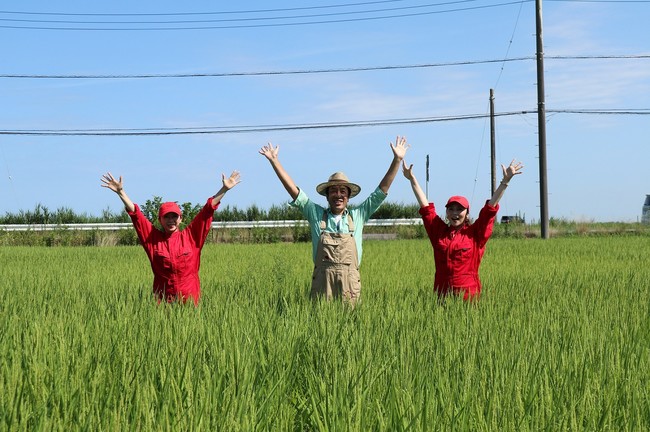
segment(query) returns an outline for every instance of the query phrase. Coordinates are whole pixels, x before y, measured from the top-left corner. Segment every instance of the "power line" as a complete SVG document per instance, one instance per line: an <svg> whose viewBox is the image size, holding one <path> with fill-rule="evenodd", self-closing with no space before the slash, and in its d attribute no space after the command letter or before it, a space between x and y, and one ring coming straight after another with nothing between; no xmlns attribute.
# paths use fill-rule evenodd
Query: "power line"
<svg viewBox="0 0 650 432"><path fill-rule="evenodd" d="M84 27L0 25L0 28L30 30L107 31L153 31L176 30L199 30L276 27L340 23L414 17L435 14L470 11L518 4L529 3L535 0L517 0L499 3L453 8L433 11L342 19L329 19L292 22L233 25L152 27ZM456 5L475 2L480 0L451 0L451 1L399 7L367 9L367 10L279 16L210 19L194 20L181 19L161 21L95 21L10 18L0 18L0 21L21 23L74 24L92 25L97 24L125 25L142 24L164 24L168 25L183 24L228 23L326 18L331 17L381 13ZM13 15L73 17L172 17L261 14L342 8L399 2L404 0L375 1L304 7L248 10L230 11L155 13L69 13L10 11L0 11L0 14ZM546 0L552 2L585 3L648 4L650 0Z"/></svg>
<svg viewBox="0 0 650 432"><path fill-rule="evenodd" d="M563 56L558 55L554 56L545 55L545 59L568 60L598 59L646 59L650 58L650 55L585 55Z"/></svg>
<svg viewBox="0 0 650 432"><path fill-rule="evenodd" d="M287 8L263 9L254 10L220 11L196 12L149 13L67 13L45 12L9 11L0 11L0 13L24 15L38 15L61 16L175 16L198 15L213 15L236 14L261 13L272 12L281 12L303 10L326 9L330 8L347 7L363 5L389 3L401 2L406 0L382 0L376 1L328 5L301 7Z"/></svg>
<svg viewBox="0 0 650 432"><path fill-rule="evenodd" d="M274 23L222 25L209 26L139 27L60 27L0 25L0 28L35 30L65 30L88 31L153 31L176 30L205 30L220 29L277 27L324 24L366 21L413 17L456 12L462 12L520 4L522 1L529 2L534 0L517 0L499 3L475 6L462 7L440 10L367 17L317 20L292 22ZM477 1L479 0L457 0L442 3L394 8L389 8L364 11L343 12L324 14L300 15L285 17L248 18L186 21L144 22L72 22L49 20L0 19L0 21L21 22L42 22L55 24L59 23L102 24L167 24L179 24L213 22L232 22L308 18L314 18L365 13L376 13L427 7L443 6Z"/></svg>
<svg viewBox="0 0 650 432"><path fill-rule="evenodd" d="M491 114L468 114L464 115L373 120L318 123L286 124L252 125L172 128L136 128L90 129L40 129L0 130L0 135L60 136L126 136L181 135L215 134L250 133L262 132L355 127L365 127L404 124L414 124L472 120L488 118ZM546 110L547 113L564 114L605 115L650 115L650 107L641 109L572 109ZM495 117L503 117L536 114L537 110L523 110L498 113L494 113Z"/></svg>
<svg viewBox="0 0 650 432"><path fill-rule="evenodd" d="M520 57L509 59L500 59L438 63L407 65L395 65L368 67L336 68L326 69L302 70L274 71L243 72L223 73L198 73L176 74L144 74L122 75L50 75L28 74L0 74L0 78L68 79L122 79L145 78L187 78L210 77L254 76L275 75L311 74L326 73L356 72L365 71L408 69L441 67L506 62L529 60L535 59L532 57Z"/></svg>
<svg viewBox="0 0 650 432"><path fill-rule="evenodd" d="M640 4L645 3L650 3L650 0L545 0L551 2L558 2L581 3L613 3L617 4L626 3L631 3L635 4L636 3Z"/></svg>
<svg viewBox="0 0 650 432"><path fill-rule="evenodd" d="M97 16L106 17L128 17L157 16L199 16L222 15L286 12L308 10L312 10L342 8L380 4L402 2L406 0L379 0L373 1L313 6L282 8L265 9L222 11L184 12L154 13L77 13L45 12L22 11L0 10L0 14L20 15L67 16L84 16L93 17ZM545 0L549 2L590 3L614 3L618 4L625 3L650 3L650 0ZM477 1L475 0L459 0L439 3L429 4L429 6L436 6L469 2Z"/></svg>
<svg viewBox="0 0 650 432"><path fill-rule="evenodd" d="M39 19L0 18L0 21L15 22L38 23L69 24L195 24L210 23L233 22L263 21L268 20L281 20L309 18L318 18L336 16L356 15L383 12L390 12L402 10L409 10L472 2L475 2L479 0L457 0L443 3L418 5L355 11L336 12L313 14L308 14L285 16L275 16L244 18L211 19L193 20L140 21L90 21L86 20L82 21ZM253 13L249 11L230 13ZM102 16L115 16L113 15L99 15ZM298 8L294 8L293 10L298 10ZM130 16L122 14L121 16ZM169 13L167 16L173 15ZM143 15L135 15L139 17Z"/></svg>
<svg viewBox="0 0 650 432"><path fill-rule="evenodd" d="M163 78L192 78L215 77L260 76L310 74L333 73L391 70L428 68L458 66L526 61L536 59L532 56L514 58L479 60L472 60L452 62L405 65L395 65L360 67L301 70L240 72L222 73L217 72L211 73L158 74L100 75L83 75L79 74L69 75L23 74L0 74L0 78L27 79L140 79ZM564 60L611 59L650 59L650 55L585 55L583 56L545 56L546 59Z"/></svg>
<svg viewBox="0 0 650 432"><path fill-rule="evenodd" d="M508 43L508 49L507 47L505 58L507 59L510 51L516 30L518 25L522 10L524 1L521 1L520 5L515 22L513 30ZM497 87L503 72L505 64L505 60L500 69L494 88Z"/></svg>
<svg viewBox="0 0 650 432"><path fill-rule="evenodd" d="M548 110L547 108L546 113L563 114L584 114L607 115L650 115L650 109L566 109Z"/></svg>
<svg viewBox="0 0 650 432"><path fill-rule="evenodd" d="M173 135L242 133L314 129L375 126L398 124L407 124L476 119L483 118L485 114L471 114L458 116L414 118L392 119L361 121L352 121L321 123L289 124L256 125L248 126L201 127L191 128L120 129L91 129L83 130L79 129L65 130L61 129L35 130L0 130L0 135L43 135L84 136L88 135L105 136ZM503 113L500 115L515 115L521 113Z"/></svg>

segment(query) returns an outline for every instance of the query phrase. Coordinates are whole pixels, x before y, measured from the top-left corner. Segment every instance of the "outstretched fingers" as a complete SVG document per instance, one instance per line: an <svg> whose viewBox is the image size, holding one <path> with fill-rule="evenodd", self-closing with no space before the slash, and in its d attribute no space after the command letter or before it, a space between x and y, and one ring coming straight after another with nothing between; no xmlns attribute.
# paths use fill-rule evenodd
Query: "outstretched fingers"
<svg viewBox="0 0 650 432"><path fill-rule="evenodd" d="M274 148L273 145L269 142L259 150L259 153L263 155L269 159L277 157L279 150L279 145Z"/></svg>
<svg viewBox="0 0 650 432"><path fill-rule="evenodd" d="M515 159L513 159L507 168L501 164L503 173L505 179L510 180L514 175L522 174L522 170L524 166L522 162Z"/></svg>
<svg viewBox="0 0 650 432"><path fill-rule="evenodd" d="M411 164L407 167L406 161L402 160L402 165L403 175L409 180L413 178L413 172L412 174L413 164Z"/></svg>
<svg viewBox="0 0 650 432"><path fill-rule="evenodd" d="M222 173L222 182L224 186L228 189L230 189L236 185L241 182L241 177L239 171L236 170L231 173L230 177L226 178L225 174Z"/></svg>
<svg viewBox="0 0 650 432"><path fill-rule="evenodd" d="M400 157L398 158L403 159L405 155L407 150L411 146L407 142L405 137L401 136L397 136L394 145L391 141L390 145L393 152L395 156Z"/></svg>
<svg viewBox="0 0 650 432"><path fill-rule="evenodd" d="M107 174L102 175L101 182L102 182L102 186L110 189L115 192L117 192L122 189L122 179L121 175L117 181L110 172L105 173Z"/></svg>

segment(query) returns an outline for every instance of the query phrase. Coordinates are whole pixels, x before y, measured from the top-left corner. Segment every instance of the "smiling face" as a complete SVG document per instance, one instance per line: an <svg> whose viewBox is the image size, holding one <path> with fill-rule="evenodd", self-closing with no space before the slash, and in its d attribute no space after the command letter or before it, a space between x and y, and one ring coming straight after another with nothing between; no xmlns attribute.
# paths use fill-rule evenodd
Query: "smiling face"
<svg viewBox="0 0 650 432"><path fill-rule="evenodd" d="M468 210L464 207L458 203L452 202L447 206L446 211L446 216L449 221L449 225L453 228L460 228L465 222L467 220Z"/></svg>
<svg viewBox="0 0 650 432"><path fill-rule="evenodd" d="M327 192L327 198L330 209L333 214L337 215L342 214L347 206L349 199L349 194L350 192L348 186L339 185L336 185L328 187Z"/></svg>
<svg viewBox="0 0 650 432"><path fill-rule="evenodd" d="M171 212L166 214L160 218L160 222L163 228L168 235L178 230L182 219L182 217L175 213Z"/></svg>

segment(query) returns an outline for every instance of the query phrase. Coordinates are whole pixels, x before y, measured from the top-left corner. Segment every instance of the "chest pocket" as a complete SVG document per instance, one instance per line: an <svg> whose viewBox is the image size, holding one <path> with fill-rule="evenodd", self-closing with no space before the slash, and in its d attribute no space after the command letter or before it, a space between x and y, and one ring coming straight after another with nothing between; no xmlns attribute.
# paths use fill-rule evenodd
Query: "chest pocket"
<svg viewBox="0 0 650 432"><path fill-rule="evenodd" d="M153 256L154 263L157 268L161 268L169 270L172 268L172 261L168 251L159 249L155 249Z"/></svg>
<svg viewBox="0 0 650 432"><path fill-rule="evenodd" d="M450 246L451 248L450 253L451 259L457 259L461 260L471 257L474 245L471 239L467 238L463 238L460 242L452 242Z"/></svg>
<svg viewBox="0 0 650 432"><path fill-rule="evenodd" d="M156 249L154 252L154 263L157 268L161 268L168 272L182 273L190 269L192 262L192 250L189 248L183 248L183 249L171 252L164 249Z"/></svg>
<svg viewBox="0 0 650 432"><path fill-rule="evenodd" d="M471 256L474 246L474 244L470 238L465 238L454 240L446 237L438 240L434 245L435 250L449 255L450 258L455 259L461 259L468 256Z"/></svg>
<svg viewBox="0 0 650 432"><path fill-rule="evenodd" d="M189 247L178 252L175 262L176 271L179 273L183 273L191 270L192 262L193 262L192 257L192 251Z"/></svg>
<svg viewBox="0 0 650 432"><path fill-rule="evenodd" d="M351 234L343 234L323 233L321 241L322 243L323 261L349 265L353 263L353 252L351 242L355 242Z"/></svg>

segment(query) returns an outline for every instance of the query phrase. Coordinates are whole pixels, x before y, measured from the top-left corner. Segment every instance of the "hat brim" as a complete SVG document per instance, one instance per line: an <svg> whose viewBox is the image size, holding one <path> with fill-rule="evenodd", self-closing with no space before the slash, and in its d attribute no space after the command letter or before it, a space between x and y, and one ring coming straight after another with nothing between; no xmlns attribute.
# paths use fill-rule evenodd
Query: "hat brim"
<svg viewBox="0 0 650 432"><path fill-rule="evenodd" d="M456 196L450 198L444 208L448 208L451 204L455 203L459 205L465 209L469 210L469 203L466 199L466 198L458 196Z"/></svg>
<svg viewBox="0 0 650 432"><path fill-rule="evenodd" d="M319 184L316 188L317 193L323 196L327 196L327 188L334 185L340 186L341 185L348 187L350 189L350 193L349 198L352 198L359 194L361 190L360 186L356 184L348 182L334 181L329 181L324 183Z"/></svg>
<svg viewBox="0 0 650 432"><path fill-rule="evenodd" d="M175 203L169 202L168 202L161 204L161 205L158 212L158 217L161 218L170 213L172 213L176 214L180 217L182 217L182 211L179 206Z"/></svg>

